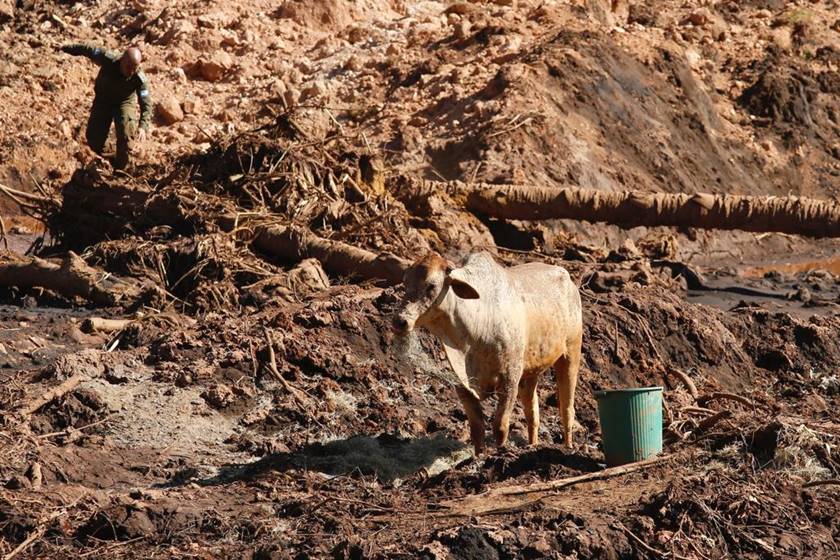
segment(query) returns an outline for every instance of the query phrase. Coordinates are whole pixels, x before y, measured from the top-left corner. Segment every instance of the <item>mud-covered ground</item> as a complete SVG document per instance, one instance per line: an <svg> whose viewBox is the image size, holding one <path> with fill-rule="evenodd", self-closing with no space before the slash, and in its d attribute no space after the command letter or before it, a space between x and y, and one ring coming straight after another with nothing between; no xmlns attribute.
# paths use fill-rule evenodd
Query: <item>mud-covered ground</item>
<svg viewBox="0 0 840 560"><path fill-rule="evenodd" d="M536 450L525 447L522 411L517 411L510 449L475 459L465 437L465 417L452 389L435 374L444 366L440 350L426 338L409 352L391 336L386 317L400 297L395 288L336 286L296 301L200 313L193 324L178 315L148 315L117 335L82 333L84 318L111 311L65 307L58 297L44 306L40 295L8 294L2 311L3 393L2 536L8 550L36 534L25 555L120 557L244 557L612 558L674 555L678 557L830 557L837 554L838 489L827 484L805 488L806 483L836 478L840 464L836 410L840 388L835 368L840 358L836 304L796 301L794 290L783 311L746 296L730 308L715 290L702 292L718 305L696 304L672 274L639 259L565 263L584 287L586 342L577 405L580 428L573 450L565 449L549 379L541 385L542 443ZM593 390L654 384L665 386L667 461L646 471L560 490L482 500L482 492L502 486L556 480L603 469ZM12 412L70 376L82 373L86 379L74 390L22 420ZM838 281L826 272L789 278L789 283L838 300ZM296 392L292 394L266 371L266 329L271 333L279 371ZM670 370L686 372L701 393L698 405ZM788 284L771 276L750 288L783 291ZM739 395L747 402L703 399L721 392ZM725 410L729 415L705 429L704 419Z"/></svg>
<svg viewBox="0 0 840 560"><path fill-rule="evenodd" d="M58 263L73 250L109 287L116 278L137 289L107 305L41 288L0 288L0 552L11 558L828 558L840 556L840 427L836 413L840 399L840 275L837 242L780 235L641 228L626 231L601 224L503 222L472 214L448 193L412 191L414 178L666 191L837 196L840 172L837 2L512 2L261 2L13 3L0 1L0 41L10 55L0 62L0 182L27 195L3 190L4 265L28 252ZM438 344L426 336L396 340L387 321L402 292L379 268L372 275L265 240L279 227L367 251L380 262L416 258L432 248L454 261L471 250L488 250L507 265L534 259L563 265L582 288L585 329L574 447L566 449L548 375L540 386L541 444L526 448L522 410L516 409L510 448L473 457L462 407L444 378L448 367ZM140 43L160 108L148 148L126 175L80 147L92 67L54 52L56 45L73 40ZM594 390L650 384L665 387L664 461L638 471L549 491L536 485L604 470ZM174 124L164 124L175 104L184 112Z"/></svg>

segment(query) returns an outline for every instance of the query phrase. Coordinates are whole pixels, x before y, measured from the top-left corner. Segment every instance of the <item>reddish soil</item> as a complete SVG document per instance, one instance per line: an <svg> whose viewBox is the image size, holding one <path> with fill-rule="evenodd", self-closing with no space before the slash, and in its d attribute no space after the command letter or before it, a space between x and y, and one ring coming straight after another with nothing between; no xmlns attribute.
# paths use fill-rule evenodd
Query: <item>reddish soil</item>
<svg viewBox="0 0 840 560"><path fill-rule="evenodd" d="M839 25L835 2L626 3L442 2L332 0L269 2L18 3L12 12L0 1L0 43L9 55L0 64L0 183L36 195L23 206L0 196L10 251L51 257L73 249L94 267L153 288L121 307L103 308L44 289L2 288L0 304L0 554L23 558L717 558L827 558L840 556L839 423L840 295L835 242L778 235L617 228L593 224L500 222L469 214L447 193L417 194L404 190L402 177L671 191L836 196L840 187ZM260 249L253 232L265 224L301 227L325 239L412 259L431 247L454 259L475 248L488 249L507 265L534 259L563 265L582 288L585 326L584 359L576 403L579 428L573 449L566 449L548 378L541 387L542 424L539 447L525 447L522 411L516 411L510 448L473 458L462 407L440 373L448 367L438 343L422 333L416 346L394 338L388 323L402 290L356 276L328 274L315 259L281 259ZM56 52L58 44L93 39L110 46L140 42L156 100L181 104L184 120L154 127L148 147L127 175L115 172L80 145L94 67ZM604 468L594 392L605 387L664 386L666 460L646 470L558 490L494 498L490 491L598 472ZM18 411L71 377L85 376L77 387L22 417ZM126 318L132 323L112 332L82 332L85 318ZM699 394L695 399L675 371L690 377Z"/></svg>

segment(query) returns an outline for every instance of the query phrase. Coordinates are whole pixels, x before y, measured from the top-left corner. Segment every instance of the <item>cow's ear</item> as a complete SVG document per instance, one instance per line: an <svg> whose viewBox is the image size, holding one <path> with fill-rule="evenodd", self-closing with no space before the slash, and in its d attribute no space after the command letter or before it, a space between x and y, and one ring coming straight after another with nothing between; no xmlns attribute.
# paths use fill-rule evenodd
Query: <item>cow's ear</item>
<svg viewBox="0 0 840 560"><path fill-rule="evenodd" d="M458 277L458 271L456 270L450 273L447 277L447 281L455 294L457 296L462 299L479 299L480 296L475 288L467 282Z"/></svg>

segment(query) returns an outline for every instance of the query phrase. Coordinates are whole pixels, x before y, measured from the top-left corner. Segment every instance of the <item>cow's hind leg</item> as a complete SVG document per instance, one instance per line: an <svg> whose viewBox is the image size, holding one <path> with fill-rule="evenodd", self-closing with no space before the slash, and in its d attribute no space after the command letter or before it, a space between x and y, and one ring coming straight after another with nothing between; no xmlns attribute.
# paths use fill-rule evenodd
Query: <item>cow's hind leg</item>
<svg viewBox="0 0 840 560"><path fill-rule="evenodd" d="M474 446L476 456L480 455L484 450L485 425L480 402L472 392L458 386L457 391L458 395L464 407L469 423L471 440Z"/></svg>
<svg viewBox="0 0 840 560"><path fill-rule="evenodd" d="M572 447L572 437L575 418L574 400L581 356L581 336L569 341L567 348L567 354L559 359L554 365L557 399L564 430L564 440L567 447Z"/></svg>
<svg viewBox="0 0 840 560"><path fill-rule="evenodd" d="M519 385L519 397L524 409L528 430L528 441L531 446L537 445L540 420L539 411L539 400L537 397L537 387L539 379L539 374L527 377L523 377Z"/></svg>

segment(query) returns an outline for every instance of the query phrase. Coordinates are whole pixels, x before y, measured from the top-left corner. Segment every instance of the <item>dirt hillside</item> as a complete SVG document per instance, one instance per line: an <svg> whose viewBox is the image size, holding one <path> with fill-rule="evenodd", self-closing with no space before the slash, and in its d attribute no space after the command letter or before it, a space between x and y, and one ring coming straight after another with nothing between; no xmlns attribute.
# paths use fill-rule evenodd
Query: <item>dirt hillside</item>
<svg viewBox="0 0 840 560"><path fill-rule="evenodd" d="M0 180L5 249L0 258L0 549L5 558L692 558L828 558L840 556L839 425L840 273L836 242L769 233L756 234L491 219L468 211L457 192L416 188L422 179L622 190L837 197L840 180L840 13L836 1L616 2L305 0L222 2L0 2ZM507 266L537 259L566 267L582 292L585 330L574 448L567 450L548 375L540 387L541 445L527 448L521 407L515 410L511 446L475 458L441 345L425 333L405 339L393 335L389 318L402 299L401 274L408 264L431 248L455 262L471 250L486 250ZM140 44L156 105L152 137L125 174L82 144L96 67L57 48L78 40L115 48ZM606 479L595 392L602 388L654 385L665 388L662 462ZM594 477L556 491L539 486L586 474Z"/></svg>

